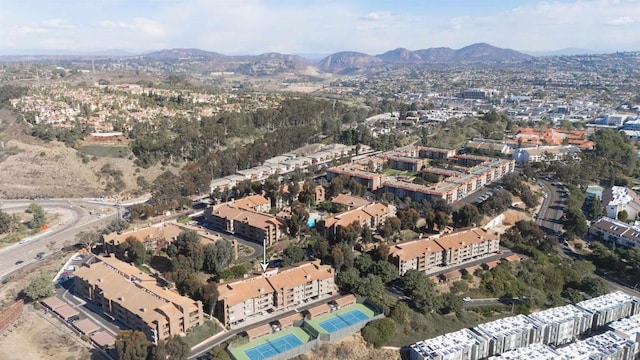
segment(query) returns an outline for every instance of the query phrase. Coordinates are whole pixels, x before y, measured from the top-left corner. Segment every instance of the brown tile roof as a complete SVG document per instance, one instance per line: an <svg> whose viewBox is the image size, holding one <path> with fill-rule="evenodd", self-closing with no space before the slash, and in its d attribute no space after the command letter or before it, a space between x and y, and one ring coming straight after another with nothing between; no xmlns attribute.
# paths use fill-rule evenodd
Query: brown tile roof
<svg viewBox="0 0 640 360"><path fill-rule="evenodd" d="M59 315L65 320L67 320L75 316L79 316L79 312L68 305L66 304L60 307L53 311Z"/></svg>
<svg viewBox="0 0 640 360"><path fill-rule="evenodd" d="M340 307L347 306L345 305L355 304L357 301L355 295L351 294L347 295L346 295L335 300L336 304Z"/></svg>
<svg viewBox="0 0 640 360"><path fill-rule="evenodd" d="M86 335L86 334L90 334L99 330L100 330L100 326L95 323L89 319L83 319L74 323L73 326L81 332Z"/></svg>
<svg viewBox="0 0 640 360"><path fill-rule="evenodd" d="M499 237L497 233L487 231L480 228L472 228L472 229L460 231L442 236L435 240L443 249L458 249L467 246L471 244L480 243L487 240L499 240Z"/></svg>
<svg viewBox="0 0 640 360"><path fill-rule="evenodd" d="M366 206L372 203L371 202L363 198L345 194L338 194L333 200L332 198L332 203L341 204L349 207L350 208L358 208Z"/></svg>
<svg viewBox="0 0 640 360"><path fill-rule="evenodd" d="M53 297L46 298L42 300L41 299L41 303L45 305L48 309L54 310L63 306L67 304L66 303L60 299L55 296L51 296Z"/></svg>
<svg viewBox="0 0 640 360"><path fill-rule="evenodd" d="M261 275L250 278L227 283L223 283L218 286L218 300L224 300L225 304L229 306L233 306L252 298L258 297L262 295L269 294L274 292L273 286Z"/></svg>
<svg viewBox="0 0 640 360"><path fill-rule="evenodd" d="M328 313L329 313L331 309L329 305L326 303L324 303L317 306L307 309L310 315L311 320L312 319L323 314Z"/></svg>
<svg viewBox="0 0 640 360"><path fill-rule="evenodd" d="M245 209L254 209L259 206L267 204L270 204L270 200L261 195L252 195L233 201L231 204L232 206Z"/></svg>
<svg viewBox="0 0 640 360"><path fill-rule="evenodd" d="M245 222L254 227L261 228L266 228L270 226L281 226L282 224L275 216L258 212L256 211L237 208L228 204L224 204L213 208L212 213L215 216L222 218L244 222Z"/></svg>
<svg viewBox="0 0 640 360"><path fill-rule="evenodd" d="M383 216L388 214L392 211L388 207L380 203L374 203L369 205L364 208L363 209L364 212L374 217Z"/></svg>
<svg viewBox="0 0 640 360"><path fill-rule="evenodd" d="M417 257L425 253L441 252L444 250L440 244L431 239L426 238L424 239L415 240L404 243L400 243L390 248L389 255L391 256L398 257L402 260L406 261Z"/></svg>
<svg viewBox="0 0 640 360"><path fill-rule="evenodd" d="M254 339L271 334L273 331L269 323L267 323L262 325L246 330L247 336L248 336L250 340Z"/></svg>
<svg viewBox="0 0 640 360"><path fill-rule="evenodd" d="M517 262L521 261L521 260L520 256L516 254L512 254L504 258L507 262Z"/></svg>
<svg viewBox="0 0 640 360"><path fill-rule="evenodd" d="M114 336L113 336L105 330L95 333L91 336L91 340L95 342L98 346L103 347L110 347L114 345L116 340Z"/></svg>
<svg viewBox="0 0 640 360"><path fill-rule="evenodd" d="M288 327L293 326L294 322L303 319L303 315L300 313L294 313L290 315L279 319L278 318L278 323L279 321L281 327L284 328Z"/></svg>

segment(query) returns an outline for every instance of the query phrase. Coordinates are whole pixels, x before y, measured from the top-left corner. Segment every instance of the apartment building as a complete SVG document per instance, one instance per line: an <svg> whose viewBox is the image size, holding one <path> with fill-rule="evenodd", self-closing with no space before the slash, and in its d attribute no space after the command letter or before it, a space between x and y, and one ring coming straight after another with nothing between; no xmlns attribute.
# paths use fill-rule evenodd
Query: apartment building
<svg viewBox="0 0 640 360"><path fill-rule="evenodd" d="M542 326L536 321L524 315L517 315L478 325L471 330L488 339L488 352L490 356L501 354L508 351L524 347L531 344L542 342Z"/></svg>
<svg viewBox="0 0 640 360"><path fill-rule="evenodd" d="M163 250L183 232L190 230L196 232L202 245L212 244L218 241L229 241L234 251L234 259L237 259L238 253L238 246L236 241L232 239L227 239L218 235L212 234L198 227L189 226L174 222L164 222L139 229L135 228L124 232L114 232L103 236L104 249L106 253L115 254L119 257L123 256L123 249L121 245L127 240L125 239L132 237L143 243L147 251L154 251Z"/></svg>
<svg viewBox="0 0 640 360"><path fill-rule="evenodd" d="M397 244L390 248L389 255L389 261L397 266L400 276L412 269L428 272L444 266L457 265L488 254L499 252L499 237L497 233L479 228L472 228L453 233L425 238Z"/></svg>
<svg viewBox="0 0 640 360"><path fill-rule="evenodd" d="M334 238L336 236L337 232L340 227L347 227L355 222L362 226L367 226L372 229L375 229L384 223L385 219L395 214L393 208L380 203L370 203L370 204L340 213L330 217L317 221L317 228L324 232L324 234L330 238Z"/></svg>
<svg viewBox="0 0 640 360"><path fill-rule="evenodd" d="M630 316L640 313L640 299L636 297L626 294L621 291L617 291L577 303L576 306L593 314L594 318L592 328L595 330L600 329L612 322Z"/></svg>
<svg viewBox="0 0 640 360"><path fill-rule="evenodd" d="M547 345L558 346L570 343L590 332L593 319L593 314L572 305L557 307L531 314L528 316L543 325L543 337L542 342Z"/></svg>
<svg viewBox="0 0 640 360"><path fill-rule="evenodd" d="M84 265L75 272L75 292L99 306L105 315L123 323L130 328L142 331L150 341L157 343L172 336L183 334L194 327L201 325L204 321L202 307L202 303L180 295L176 292L160 286L154 278L142 272L136 267L111 257L97 256L97 262L88 265Z"/></svg>
<svg viewBox="0 0 640 360"><path fill-rule="evenodd" d="M634 190L621 186L615 186L605 189L602 193L602 203L605 204L607 217L614 219L618 219L618 215L622 210L626 211L629 219L636 219L638 214L640 213L640 197Z"/></svg>
<svg viewBox="0 0 640 360"><path fill-rule="evenodd" d="M468 329L462 329L462 330L446 334L412 344L410 347L410 360L477 360L486 358L488 355L488 343L486 339L474 332Z"/></svg>
<svg viewBox="0 0 640 360"><path fill-rule="evenodd" d="M638 343L634 341L624 338L611 331L607 332L587 338L587 339L573 343L565 347L559 348L555 350L567 359L576 360L632 360L637 359L638 353Z"/></svg>
<svg viewBox="0 0 640 360"><path fill-rule="evenodd" d="M614 242L619 246L627 247L628 248L640 246L640 227L629 224L607 217L603 217L592 223L589 229L589 234L604 241L609 241Z"/></svg>
<svg viewBox="0 0 640 360"><path fill-rule="evenodd" d="M216 317L227 326L235 326L245 323L248 319L277 311L284 311L292 309L299 305L312 302L333 294L336 290L334 281L335 273L333 268L328 265L321 265L319 260L300 263L286 268L270 270L260 275L228 282L221 282L218 286L218 303L216 307Z"/></svg>
<svg viewBox="0 0 640 360"><path fill-rule="evenodd" d="M622 337L636 342L640 342L640 315L635 315L630 317L619 320L609 324L609 329L614 332L618 335Z"/></svg>
<svg viewBox="0 0 640 360"><path fill-rule="evenodd" d="M560 354L550 347L543 344L535 343L537 344L532 344L525 347L509 351L499 355L490 357L489 360L520 360L524 359L531 360L570 360Z"/></svg>
<svg viewBox="0 0 640 360"><path fill-rule="evenodd" d="M204 217L211 224L213 228L230 233L239 235L259 243L265 243L269 246L274 244L281 238L283 224L273 215L260 212L261 211L268 211L271 207L269 200L259 195L256 195L211 207L205 210Z"/></svg>
<svg viewBox="0 0 640 360"><path fill-rule="evenodd" d="M567 145L565 146L542 146L534 148L521 148L514 151L513 158L518 164L529 162L546 162L563 160L567 158L577 158L581 149L574 145Z"/></svg>

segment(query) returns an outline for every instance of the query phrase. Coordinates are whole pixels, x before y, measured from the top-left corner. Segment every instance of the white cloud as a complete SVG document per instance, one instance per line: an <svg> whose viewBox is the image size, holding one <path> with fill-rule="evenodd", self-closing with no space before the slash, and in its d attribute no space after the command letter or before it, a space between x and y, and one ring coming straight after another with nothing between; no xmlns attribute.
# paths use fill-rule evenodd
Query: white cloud
<svg viewBox="0 0 640 360"><path fill-rule="evenodd" d="M133 26L138 30L142 31L146 35L153 37L159 37L164 36L165 32L161 25L157 22L153 20L141 17L133 18Z"/></svg>
<svg viewBox="0 0 640 360"><path fill-rule="evenodd" d="M107 20L102 20L97 23L98 27L109 29L122 28L131 28L131 25L128 24L124 22L120 22Z"/></svg>
<svg viewBox="0 0 640 360"><path fill-rule="evenodd" d="M75 26L71 24L66 20L60 19L47 19L40 21L39 24L44 27L50 28L61 29L70 29L75 28Z"/></svg>
<svg viewBox="0 0 640 360"><path fill-rule="evenodd" d="M613 26L620 26L632 24L637 22L637 20L630 16L622 16L610 20L605 22L604 24L606 25Z"/></svg>

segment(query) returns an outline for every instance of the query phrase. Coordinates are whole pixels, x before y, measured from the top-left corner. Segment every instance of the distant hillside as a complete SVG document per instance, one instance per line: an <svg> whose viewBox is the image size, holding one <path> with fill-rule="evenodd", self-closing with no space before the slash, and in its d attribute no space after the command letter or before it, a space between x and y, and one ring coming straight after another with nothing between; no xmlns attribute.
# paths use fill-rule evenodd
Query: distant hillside
<svg viewBox="0 0 640 360"><path fill-rule="evenodd" d="M318 64L319 68L324 71L331 72L351 67L365 67L373 65L382 64L384 61L378 57L362 53L356 52L346 51L332 54L321 60Z"/></svg>
<svg viewBox="0 0 640 360"><path fill-rule="evenodd" d="M444 47L423 49L413 51L403 48L399 48L374 56L362 53L354 52L341 52L330 55L320 61L319 65L320 69L329 72L338 72L347 68L358 67L368 67L390 63L445 63L476 62L494 62L509 61L513 60L518 61L530 59L532 56L510 49L499 48L485 43L478 43L456 50Z"/></svg>
<svg viewBox="0 0 640 360"><path fill-rule="evenodd" d="M209 59L224 60L227 56L214 52L207 51L198 49L187 49L175 48L173 49L165 49L148 53L143 55L144 57L153 59L164 60L171 60L189 58L205 59Z"/></svg>

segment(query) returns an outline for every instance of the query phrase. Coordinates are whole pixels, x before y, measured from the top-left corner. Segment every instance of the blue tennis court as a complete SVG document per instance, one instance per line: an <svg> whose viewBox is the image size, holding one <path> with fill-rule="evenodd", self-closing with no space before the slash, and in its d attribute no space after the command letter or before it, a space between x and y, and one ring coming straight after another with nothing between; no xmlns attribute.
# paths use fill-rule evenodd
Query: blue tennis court
<svg viewBox="0 0 640 360"><path fill-rule="evenodd" d="M369 319L369 316L357 309L356 309L340 315L336 315L330 319L320 322L319 324L323 329L329 333L332 333L349 326Z"/></svg>
<svg viewBox="0 0 640 360"><path fill-rule="evenodd" d="M282 337L272 340L252 348L244 351L247 357L252 360L263 360L301 345L303 345L303 341L293 334L288 334Z"/></svg>

